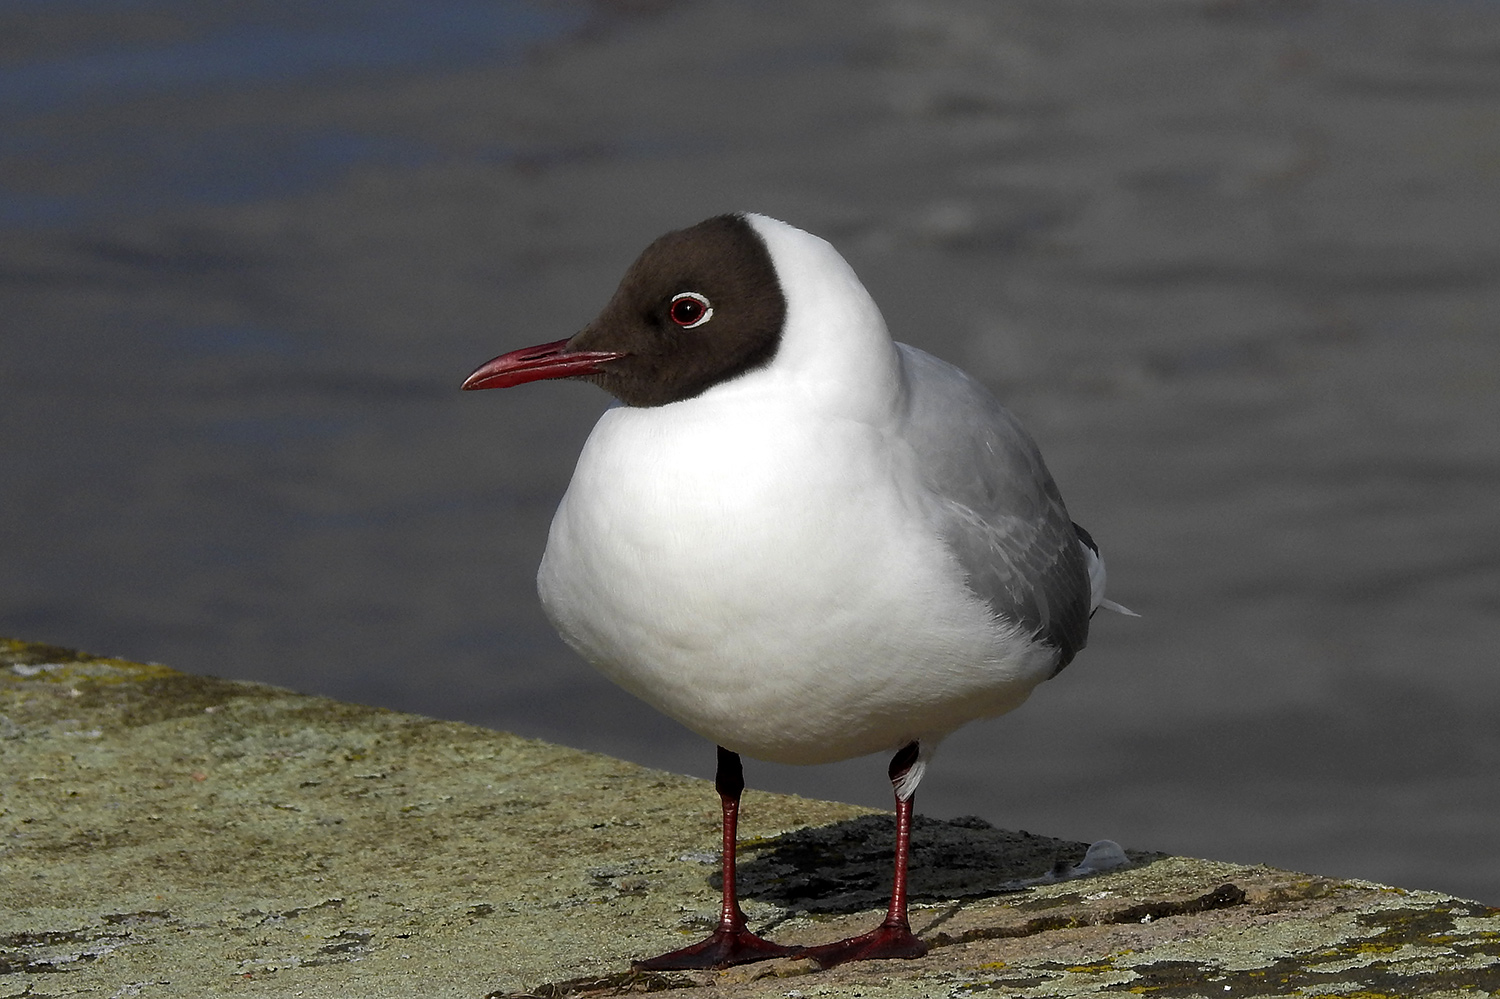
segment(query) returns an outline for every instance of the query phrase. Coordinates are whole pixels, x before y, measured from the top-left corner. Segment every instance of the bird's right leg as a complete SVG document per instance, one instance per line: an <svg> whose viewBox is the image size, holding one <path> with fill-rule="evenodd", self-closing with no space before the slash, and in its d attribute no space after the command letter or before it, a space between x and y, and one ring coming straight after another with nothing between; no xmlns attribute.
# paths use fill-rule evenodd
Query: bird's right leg
<svg viewBox="0 0 1500 999"><path fill-rule="evenodd" d="M737 814L744 785L742 765L738 755L719 746L715 781L722 805L723 852L722 859L723 888L719 925L710 936L698 943L648 959L632 962L636 970L680 970L720 968L772 958L798 956L803 948L783 946L761 938L747 929L747 918L738 904L736 885Z"/></svg>
<svg viewBox="0 0 1500 999"><path fill-rule="evenodd" d="M909 959L923 956L929 947L910 930L907 902L907 881L915 784L921 777L919 743L911 742L893 757L888 772L896 795L896 838L893 887L886 917L875 929L861 935L832 943L805 948L805 954L825 969L851 961L894 958Z"/></svg>

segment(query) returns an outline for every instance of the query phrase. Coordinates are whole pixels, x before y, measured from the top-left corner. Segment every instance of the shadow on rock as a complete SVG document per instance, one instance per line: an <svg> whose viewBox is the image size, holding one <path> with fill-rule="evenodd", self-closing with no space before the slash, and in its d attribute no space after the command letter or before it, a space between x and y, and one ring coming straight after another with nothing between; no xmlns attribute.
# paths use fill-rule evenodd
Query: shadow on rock
<svg viewBox="0 0 1500 999"><path fill-rule="evenodd" d="M826 826L795 831L772 839L743 843L740 848L739 883L743 896L776 905L794 913L848 913L886 905L891 887L894 840L894 816L870 815ZM977 816L942 820L917 816L913 827L909 890L911 901L928 902L995 895L1026 890L1026 881L1069 870L1083 859L1089 844L995 828Z"/></svg>

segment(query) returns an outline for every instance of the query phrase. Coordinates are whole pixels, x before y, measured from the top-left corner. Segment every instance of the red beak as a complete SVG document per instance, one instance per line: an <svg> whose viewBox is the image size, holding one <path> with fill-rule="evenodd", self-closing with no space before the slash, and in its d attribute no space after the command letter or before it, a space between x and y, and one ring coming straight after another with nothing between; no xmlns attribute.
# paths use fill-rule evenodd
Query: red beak
<svg viewBox="0 0 1500 999"><path fill-rule="evenodd" d="M466 379L461 388L467 390L509 387L537 380L572 377L597 373L605 363L626 356L625 352L583 351L571 351L567 349L568 339L521 349L504 354L483 364Z"/></svg>

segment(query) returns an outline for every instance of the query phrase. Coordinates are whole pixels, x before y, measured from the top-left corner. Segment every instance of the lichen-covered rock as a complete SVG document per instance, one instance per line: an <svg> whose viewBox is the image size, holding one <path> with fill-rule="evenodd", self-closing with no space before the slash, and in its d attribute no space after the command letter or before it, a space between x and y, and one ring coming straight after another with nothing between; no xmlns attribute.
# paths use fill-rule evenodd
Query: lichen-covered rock
<svg viewBox="0 0 1500 999"><path fill-rule="evenodd" d="M1057 879L1084 856L1085 845L994 829L975 819L919 823L912 875L914 927L933 947L926 958L815 971L808 962L776 961L712 974L631 974L628 961L699 933L714 914L718 804L710 784L495 731L0 639L0 771L6 775L0 837L0 995L371 997L387 996L596 995L674 987L728 996L969 994L1214 996L1479 994L1500 991L1500 912L1446 896L1154 854L1132 853L1133 867L1081 880ZM851 806L750 792L743 815L744 886L752 919L779 940L806 943L830 940L876 919L888 886L890 818Z"/></svg>

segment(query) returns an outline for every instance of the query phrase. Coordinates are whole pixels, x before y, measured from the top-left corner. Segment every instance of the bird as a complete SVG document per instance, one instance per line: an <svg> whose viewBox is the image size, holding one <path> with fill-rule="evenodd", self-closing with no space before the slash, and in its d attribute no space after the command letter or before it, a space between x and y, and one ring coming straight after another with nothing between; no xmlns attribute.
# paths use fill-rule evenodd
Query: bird
<svg viewBox="0 0 1500 999"><path fill-rule="evenodd" d="M655 239L635 260L598 316L569 338L501 354L468 375L463 389L505 388L548 378L592 381L617 400L592 429L555 515L537 577L541 606L565 642L613 682L715 744L723 839L721 904L718 925L705 940L633 964L643 970L717 968L775 957L808 957L824 969L853 960L919 957L927 947L909 928L907 878L914 795L938 742L967 722L1008 713L1069 663L1086 643L1092 614L1101 607L1132 614L1104 596L1105 565L1090 534L1073 523L1037 446L1015 417L975 378L930 354L892 339L877 304L840 253L824 239L763 214L722 214ZM896 815L893 886L885 920L868 933L810 948L778 944L751 931L736 894L736 827L744 781L741 756L791 765L825 763L888 751Z"/></svg>

